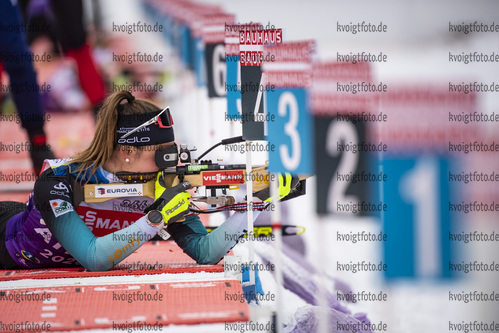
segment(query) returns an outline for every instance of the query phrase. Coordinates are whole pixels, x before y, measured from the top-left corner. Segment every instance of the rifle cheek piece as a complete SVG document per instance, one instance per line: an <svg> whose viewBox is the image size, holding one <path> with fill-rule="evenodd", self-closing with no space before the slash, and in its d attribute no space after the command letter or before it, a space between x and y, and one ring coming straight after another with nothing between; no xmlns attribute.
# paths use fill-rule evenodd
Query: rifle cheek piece
<svg viewBox="0 0 499 333"><path fill-rule="evenodd" d="M178 148L175 142L173 146L162 149L157 150L155 153L155 162L156 166L160 169L164 169L177 166L178 162L179 155L178 154Z"/></svg>

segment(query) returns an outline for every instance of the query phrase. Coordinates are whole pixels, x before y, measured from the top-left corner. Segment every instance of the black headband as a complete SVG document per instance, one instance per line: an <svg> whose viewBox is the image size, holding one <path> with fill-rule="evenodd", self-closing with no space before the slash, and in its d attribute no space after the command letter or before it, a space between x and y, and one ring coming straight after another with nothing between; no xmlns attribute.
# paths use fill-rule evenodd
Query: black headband
<svg viewBox="0 0 499 333"><path fill-rule="evenodd" d="M124 135L146 122L150 120L161 112L161 110L152 112L139 114L119 115L117 123L117 144L135 146L155 145L174 141L174 132L173 127L160 127L157 122L144 127L124 138L119 139Z"/></svg>

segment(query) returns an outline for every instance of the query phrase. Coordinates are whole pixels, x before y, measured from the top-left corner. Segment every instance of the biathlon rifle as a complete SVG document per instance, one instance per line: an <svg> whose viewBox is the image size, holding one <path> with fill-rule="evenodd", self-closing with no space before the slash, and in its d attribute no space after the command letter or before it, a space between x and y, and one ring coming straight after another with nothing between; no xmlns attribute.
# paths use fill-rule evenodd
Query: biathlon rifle
<svg viewBox="0 0 499 333"><path fill-rule="evenodd" d="M245 184L249 178L246 173L246 164L224 164L214 163L210 160L200 160L217 146L244 142L243 137L239 136L222 140L207 150L196 159L191 159L191 152L196 151L196 148L187 149L187 145L181 145L179 154L177 145L156 152L156 164L163 170L164 182L167 187L172 187L184 181L188 181L194 188L201 187L206 187L206 196L193 196L193 202L203 202L211 206L211 209L200 209L191 207L191 211L195 213L211 213L230 210L241 211L246 210L246 203L235 203L234 196L227 196L227 190L234 190ZM84 201L88 203L103 202L111 199L132 196L143 196L154 198L154 186L157 172L143 173L119 172L115 175L125 183L97 184L85 184L84 189ZM271 177L266 166L256 166L252 168L253 191L258 192L268 188ZM306 194L306 176L300 176L297 185L292 189L290 194L280 201L286 200ZM262 210L269 204L265 202L257 202L253 204L253 209Z"/></svg>

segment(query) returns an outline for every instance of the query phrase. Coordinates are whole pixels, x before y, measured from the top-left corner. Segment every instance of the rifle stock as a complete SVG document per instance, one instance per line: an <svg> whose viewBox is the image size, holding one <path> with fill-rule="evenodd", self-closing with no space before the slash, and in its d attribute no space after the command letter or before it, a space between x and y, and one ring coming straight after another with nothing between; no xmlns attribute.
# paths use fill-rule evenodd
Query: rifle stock
<svg viewBox="0 0 499 333"><path fill-rule="evenodd" d="M154 199L154 189L155 179L145 183L129 184L123 183L101 184L88 184L84 185L84 201L87 203L93 203L104 202L112 199L130 196L140 196L149 197ZM202 171L197 174L187 174L183 176L183 181L188 181L193 187L206 186L229 186L229 189L237 189L239 185L244 185L248 179L246 174L246 170L240 169L236 170L216 170ZM268 187L270 178L268 170L263 167L257 167L252 169L253 191L256 192L262 190ZM172 187L177 185L181 182L178 174L169 173L164 175L166 187ZM108 188L121 189L121 193L116 189L116 195L102 194L102 191L107 191ZM309 178L305 176L300 176L300 180ZM224 174L230 176L229 179L224 179ZM131 190L127 192L123 189L135 189L135 192Z"/></svg>

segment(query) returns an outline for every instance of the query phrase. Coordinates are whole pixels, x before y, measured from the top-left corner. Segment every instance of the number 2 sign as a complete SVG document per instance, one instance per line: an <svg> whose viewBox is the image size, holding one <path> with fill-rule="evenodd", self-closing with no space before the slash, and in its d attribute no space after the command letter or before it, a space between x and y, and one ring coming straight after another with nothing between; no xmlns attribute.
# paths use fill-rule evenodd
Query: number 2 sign
<svg viewBox="0 0 499 333"><path fill-rule="evenodd" d="M313 82L311 92L311 106L314 116L314 123L315 171L318 180L316 206L318 214L340 214L348 216L371 215L373 211L385 208L383 202L370 200L370 193L369 188L375 184L374 177L378 182L384 175L369 169L369 162L370 155L363 147L369 143L366 137L367 121L358 119L358 114L369 114L375 109L375 105L371 103L371 95L358 93L354 94L340 92L336 91L338 82L370 82L370 68L368 63L361 63L355 64L336 62L314 63L313 74Z"/></svg>
<svg viewBox="0 0 499 333"><path fill-rule="evenodd" d="M314 116L315 155L316 173L318 181L317 186L317 210L318 214L336 213L348 215L364 215L368 213L359 203L374 204L368 201L368 191L366 187L366 182L358 178L369 173L366 153L346 147L354 147L365 140L365 125L362 121L354 123L345 119L339 120L335 117Z"/></svg>

